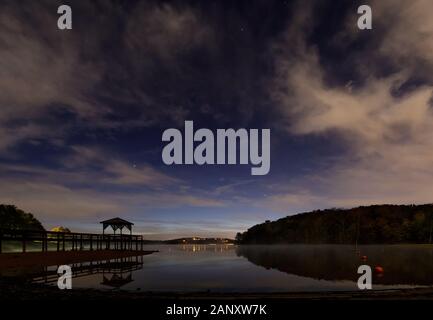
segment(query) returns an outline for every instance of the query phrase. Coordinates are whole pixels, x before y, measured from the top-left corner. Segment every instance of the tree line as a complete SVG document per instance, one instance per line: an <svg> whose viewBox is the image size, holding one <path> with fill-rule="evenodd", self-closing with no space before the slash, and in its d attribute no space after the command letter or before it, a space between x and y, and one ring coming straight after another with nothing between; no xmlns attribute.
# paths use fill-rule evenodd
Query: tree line
<svg viewBox="0 0 433 320"><path fill-rule="evenodd" d="M425 204L423 205L378 205L364 206L348 209L335 208L323 210L317 210L286 217L275 221L268 221L254 226L242 233L237 233L236 242L242 244L273 244L304 243L318 244L322 243L331 244L356 244L411 243L432 243L433 215L433 204Z"/></svg>

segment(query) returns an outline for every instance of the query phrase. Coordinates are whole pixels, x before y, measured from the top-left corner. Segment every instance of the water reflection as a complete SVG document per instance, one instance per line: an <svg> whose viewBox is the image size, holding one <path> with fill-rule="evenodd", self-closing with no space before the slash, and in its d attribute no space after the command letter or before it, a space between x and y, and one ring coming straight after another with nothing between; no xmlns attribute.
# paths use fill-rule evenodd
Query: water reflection
<svg viewBox="0 0 433 320"><path fill-rule="evenodd" d="M204 245L149 245L148 249L160 251L150 255L102 261L96 261L71 265L74 277L73 288L95 288L99 289L118 288L125 290L140 290L148 292L292 292L307 292L346 290L358 290L356 283L358 278L357 270L359 265L368 264L373 268L379 265L384 268L383 277L374 276L373 289L406 288L422 285L433 286L433 246L361 246L359 252L355 251L353 246L314 245L264 246ZM2 270L0 265L0 281L9 279L15 283L23 280L56 285L58 279L57 266L27 270ZM360 260L360 256L367 256L367 261Z"/></svg>
<svg viewBox="0 0 433 320"><path fill-rule="evenodd" d="M325 245L294 245L292 246L239 246L236 251L237 255L245 258L256 265L269 269L275 269L285 273L320 280L337 281L342 280L357 281L359 276L356 271L360 265L366 264L372 267L380 266L384 269L384 273L374 273L374 284L393 285L433 285L433 247L428 245L424 246L404 245L374 246L360 246L357 251L351 246Z"/></svg>
<svg viewBox="0 0 433 320"><path fill-rule="evenodd" d="M72 270L73 279L91 277L94 281L99 274L100 284L107 287L116 288L120 288L134 281L133 276L133 272L143 269L143 256L132 256L128 257L106 260L75 263L69 264ZM1 280L9 282L22 283L26 282L31 283L47 284L48 285L57 283L59 275L57 273L58 266L49 266L47 267L37 267L22 269L14 269L3 270L0 274Z"/></svg>
<svg viewBox="0 0 433 320"><path fill-rule="evenodd" d="M103 280L101 283L102 285L117 289L118 289L134 281L132 277L132 273L130 271L128 274L120 273L115 273L110 276L105 276L107 275L103 274Z"/></svg>
<svg viewBox="0 0 433 320"><path fill-rule="evenodd" d="M201 252L205 251L212 252L221 252L234 249L236 247L232 244L217 245L199 244L198 245L192 244L188 244L184 245L180 245L179 247L182 251L191 252Z"/></svg>

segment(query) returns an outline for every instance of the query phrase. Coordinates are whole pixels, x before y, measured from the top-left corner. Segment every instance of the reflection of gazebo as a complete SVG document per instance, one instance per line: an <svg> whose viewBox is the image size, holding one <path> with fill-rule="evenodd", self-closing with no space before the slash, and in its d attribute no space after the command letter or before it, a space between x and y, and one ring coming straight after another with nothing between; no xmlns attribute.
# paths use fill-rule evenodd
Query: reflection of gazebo
<svg viewBox="0 0 433 320"><path fill-rule="evenodd" d="M134 281L131 274L135 271L142 269L143 263L142 256L129 256L129 257L112 260L102 266L101 266L103 278L101 284L107 286L114 288L119 288L125 285Z"/></svg>
<svg viewBox="0 0 433 320"><path fill-rule="evenodd" d="M113 229L114 233L115 234L116 234L116 230L120 229L120 233L122 236L122 229L125 228L129 229L131 235L132 233L132 225L134 224L123 219L117 217L112 219L111 219L100 222L102 225L103 223L103 234L105 234L105 230L107 227L111 227Z"/></svg>
<svg viewBox="0 0 433 320"><path fill-rule="evenodd" d="M103 280L101 284L107 286L109 286L115 288L119 288L129 283L133 282L132 276L131 272L125 276L121 274L114 274L109 278L105 276L105 273L103 276Z"/></svg>

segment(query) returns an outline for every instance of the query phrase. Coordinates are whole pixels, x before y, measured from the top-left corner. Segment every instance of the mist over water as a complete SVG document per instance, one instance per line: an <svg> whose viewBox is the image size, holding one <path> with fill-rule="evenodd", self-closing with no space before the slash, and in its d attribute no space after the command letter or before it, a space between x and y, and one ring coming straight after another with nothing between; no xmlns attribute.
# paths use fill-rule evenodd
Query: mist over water
<svg viewBox="0 0 433 320"><path fill-rule="evenodd" d="M385 270L382 275L373 274L373 290L396 288L408 288L418 286L431 286L433 282L433 247L428 245L381 245L359 246L357 252L354 246L340 245L266 245L262 246L206 245L148 245L146 249L159 250L159 252L135 259L99 262L99 263L73 265L71 269L81 273L73 279L73 288L118 289L163 292L303 292L359 290L356 283L358 278L357 269L359 265L366 264L372 267L381 266ZM44 274L55 274L56 267L52 266L44 269L32 270L30 276L43 282ZM367 261L361 260L360 256L367 256ZM1 276L7 276L2 271Z"/></svg>

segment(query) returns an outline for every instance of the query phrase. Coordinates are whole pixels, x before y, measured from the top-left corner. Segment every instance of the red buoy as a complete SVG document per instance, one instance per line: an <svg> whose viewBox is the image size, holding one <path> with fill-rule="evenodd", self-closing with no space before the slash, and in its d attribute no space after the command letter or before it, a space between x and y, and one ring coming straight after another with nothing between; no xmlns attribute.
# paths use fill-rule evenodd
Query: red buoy
<svg viewBox="0 0 433 320"><path fill-rule="evenodd" d="M383 267L379 266L376 266L374 269L376 273L380 274L384 273L384 271Z"/></svg>

